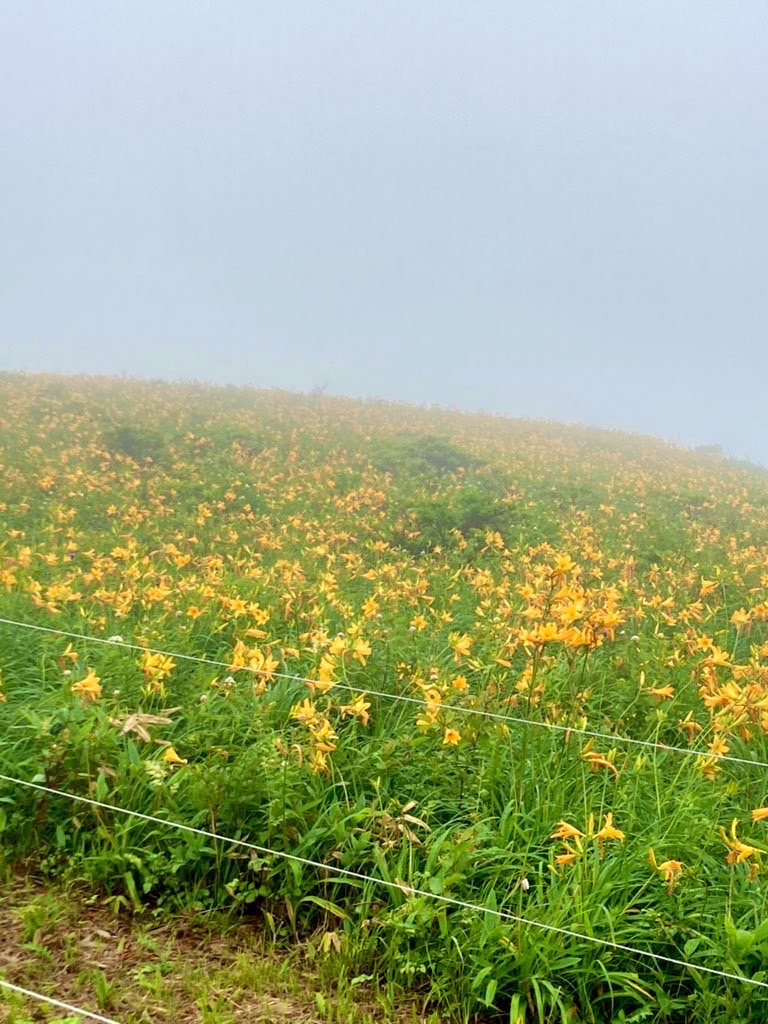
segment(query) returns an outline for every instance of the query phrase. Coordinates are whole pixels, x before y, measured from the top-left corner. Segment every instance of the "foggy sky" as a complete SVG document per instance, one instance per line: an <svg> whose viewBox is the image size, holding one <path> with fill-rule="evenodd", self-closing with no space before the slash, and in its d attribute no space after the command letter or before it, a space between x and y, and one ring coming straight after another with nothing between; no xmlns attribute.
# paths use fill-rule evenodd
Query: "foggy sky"
<svg viewBox="0 0 768 1024"><path fill-rule="evenodd" d="M732 454L768 464L768 61L768 4L763 0L408 0L92 0L3 0L0 12L0 358L2 368L188 378L397 399L643 431L688 445L721 442Z"/></svg>

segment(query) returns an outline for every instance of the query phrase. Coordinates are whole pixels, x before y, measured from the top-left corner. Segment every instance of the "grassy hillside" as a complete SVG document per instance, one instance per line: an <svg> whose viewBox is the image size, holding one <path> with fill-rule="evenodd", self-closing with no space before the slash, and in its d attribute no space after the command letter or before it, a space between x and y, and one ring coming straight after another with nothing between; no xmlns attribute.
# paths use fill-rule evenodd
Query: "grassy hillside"
<svg viewBox="0 0 768 1024"><path fill-rule="evenodd" d="M0 616L89 639L1 624L0 773L237 839L273 852L257 851L0 781L3 863L87 884L116 906L172 915L184 907L247 914L278 939L308 941L342 974L413 994L448 1017L538 1021L763 1021L768 1015L768 988L707 973L706 968L767 983L768 919L761 862L768 848L768 473L644 438L559 425L279 392L173 384L0 374Z"/></svg>

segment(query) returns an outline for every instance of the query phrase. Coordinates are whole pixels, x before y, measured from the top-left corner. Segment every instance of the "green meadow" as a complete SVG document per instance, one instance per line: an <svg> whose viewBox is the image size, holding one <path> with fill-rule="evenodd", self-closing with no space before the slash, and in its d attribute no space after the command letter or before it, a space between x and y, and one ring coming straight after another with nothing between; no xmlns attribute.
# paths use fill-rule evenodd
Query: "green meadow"
<svg viewBox="0 0 768 1024"><path fill-rule="evenodd" d="M80 1004L127 1023L165 1019L215 1022L276 1019L220 995L253 990L259 957L271 979L311 977L318 989L310 1008L290 1003L291 986L268 998L290 1000L282 1019L504 1021L513 1024L736 1024L768 1020L768 472L751 465L633 435L396 404L205 385L0 373L0 812L0 921L5 917L0 979L46 992L74 991ZM131 969L148 977L159 962L146 936L191 920L213 947L235 929L240 968L221 973L195 959L195 974L217 978L221 1007L187 979L135 1001L113 956L69 990L64 952L41 971L46 935L94 900L103 908L98 930L123 929L136 953ZM0 989L0 1020L64 1019L21 997Z"/></svg>

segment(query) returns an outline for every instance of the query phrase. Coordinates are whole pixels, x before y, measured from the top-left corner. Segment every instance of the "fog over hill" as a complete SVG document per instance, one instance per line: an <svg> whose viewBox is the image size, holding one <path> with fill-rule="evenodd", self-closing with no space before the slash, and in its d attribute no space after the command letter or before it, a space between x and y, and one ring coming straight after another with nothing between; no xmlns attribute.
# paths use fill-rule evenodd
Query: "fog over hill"
<svg viewBox="0 0 768 1024"><path fill-rule="evenodd" d="M721 444L729 454L768 465L764 385L768 370L765 240L768 236L765 36L768 10L761 0L716 5L687 0L576 5L548 0L517 3L295 1L102 4L89 0L43 6L8 0L0 11L0 120L5 160L0 167L5 209L1 248L0 365L9 369L190 379L384 398L644 432L689 446Z"/></svg>

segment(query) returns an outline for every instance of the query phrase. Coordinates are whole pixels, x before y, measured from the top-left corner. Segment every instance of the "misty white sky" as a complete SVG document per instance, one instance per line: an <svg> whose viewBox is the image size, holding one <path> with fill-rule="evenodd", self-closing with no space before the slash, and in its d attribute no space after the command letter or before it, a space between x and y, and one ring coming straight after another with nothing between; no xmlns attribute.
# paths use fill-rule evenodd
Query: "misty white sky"
<svg viewBox="0 0 768 1024"><path fill-rule="evenodd" d="M2 0L0 19L0 363L3 368L202 379L407 400L642 431L687 444L720 442L733 454L768 464L768 4L765 0L375 0L40 0Z"/></svg>

